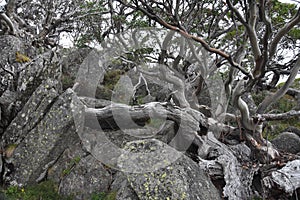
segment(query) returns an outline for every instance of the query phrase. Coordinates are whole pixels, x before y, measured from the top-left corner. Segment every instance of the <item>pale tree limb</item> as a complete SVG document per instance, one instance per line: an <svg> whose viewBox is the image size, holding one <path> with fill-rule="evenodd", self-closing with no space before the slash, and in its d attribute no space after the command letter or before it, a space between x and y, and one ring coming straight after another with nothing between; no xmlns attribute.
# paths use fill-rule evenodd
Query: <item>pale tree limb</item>
<svg viewBox="0 0 300 200"><path fill-rule="evenodd" d="M242 133L247 142L247 144L251 149L254 155L256 155L258 160L263 163L266 163L274 159L279 156L279 155L278 151L274 148L273 147L271 143L265 140L262 136L262 123L263 119L259 116L255 118L251 117L250 118L250 114L248 106L245 101L241 98L241 96L244 92L244 85L246 81L244 80L240 80L235 88L233 92L233 102L235 106L236 107L240 110L241 114L241 121L242 127L246 129Z"/></svg>
<svg viewBox="0 0 300 200"><path fill-rule="evenodd" d="M229 62L231 66L236 68L238 69L245 75L251 79L253 79L253 77L251 73L250 73L233 60L231 56L228 54L218 49L212 47L204 40L203 39L196 36L192 35L181 29L168 23L158 16L154 14L153 13L152 15L153 11L151 13L144 8L138 5L134 6L131 6L121 0L117 1L131 8L140 10L140 11L146 15L151 19L155 21L161 25L166 28L177 32L189 39L191 39L201 44L204 48L205 49L210 52L219 55L224 58ZM145 2L141 1L143 5L147 7L147 4Z"/></svg>
<svg viewBox="0 0 300 200"><path fill-rule="evenodd" d="M185 94L185 83L179 78L173 75L167 67L168 66L162 65L159 68L160 73L160 77L164 79L167 82L173 84L174 90L177 91L175 94L179 102L180 107L184 108L189 107L190 107L190 105L186 99Z"/></svg>
<svg viewBox="0 0 300 200"><path fill-rule="evenodd" d="M173 121L179 125L185 120L189 119L190 121L185 128L186 134L193 134L201 129L198 127L212 128L216 127L220 131L226 134L232 133L237 130L236 128L225 124L220 123L212 118L207 118L200 112L194 109L188 108L180 108L176 106L172 106L168 103L154 102L136 106L129 106L129 105L110 102L104 102L97 100L90 99L85 97L80 97L80 99L88 104L93 104L88 102L95 101L98 108L88 107L85 108L85 112L86 116L95 116L99 122L102 128L112 128L111 126L107 127L105 125L108 121L111 125L114 124L114 117L119 117L114 115L114 113L120 113L129 112L131 119L124 119L124 121L131 120L137 124L142 126L146 124L148 120L152 117L164 119ZM124 128L130 129L131 128L137 128L129 123L124 123ZM196 129L191 129L197 127ZM111 111L114 110L114 112Z"/></svg>
<svg viewBox="0 0 300 200"><path fill-rule="evenodd" d="M244 80L239 80L239 81L234 89L232 96L233 100L233 104L238 108L241 114L241 122L244 128L248 129L247 130L255 132L256 131L260 131L262 130L257 130L258 126L256 128L254 121L253 123L253 119L251 119L249 110L248 106L244 100L241 97L244 92L244 84L247 82Z"/></svg>
<svg viewBox="0 0 300 200"><path fill-rule="evenodd" d="M291 85L294 81L297 75L300 68L300 56L292 69L289 77L283 86L274 94L270 96L267 96L259 106L258 105L257 113L260 114L264 113L269 106L270 106L278 100L283 96L285 95Z"/></svg>
<svg viewBox="0 0 300 200"><path fill-rule="evenodd" d="M180 107L185 108L190 107L190 105L186 99L185 94L185 84L183 81L183 80L171 73L171 70L165 65L159 65L158 70L157 72L151 72L140 69L142 68L137 68L139 72L140 72L149 76L154 77L158 77L162 80L173 85L174 94L176 97L179 103Z"/></svg>
<svg viewBox="0 0 300 200"><path fill-rule="evenodd" d="M265 114L261 115L262 117L263 118L268 121L285 120L286 120L296 117L300 117L300 111L291 110L291 111L283 113L275 114Z"/></svg>
<svg viewBox="0 0 300 200"><path fill-rule="evenodd" d="M133 93L132 97L134 98L137 92L138 88L138 87L142 86L142 80L144 83L146 88L147 94L147 95L151 95L150 91L148 87L148 84L142 73L140 73L138 82L133 88Z"/></svg>
<svg viewBox="0 0 300 200"><path fill-rule="evenodd" d="M15 35L16 33L16 29L14 25L8 16L4 13L0 13L0 18L1 18L5 21L9 28L12 34Z"/></svg>
<svg viewBox="0 0 300 200"><path fill-rule="evenodd" d="M272 58L274 56L277 49L278 44L282 38L284 36L296 25L300 23L300 7L297 12L293 18L280 29L279 30L272 41L270 45L270 49L269 58Z"/></svg>
<svg viewBox="0 0 300 200"><path fill-rule="evenodd" d="M236 15L238 19L245 27L247 31L250 41L254 57L256 61L260 59L261 55L261 53L260 49L258 45L258 40L255 29L256 22L257 16L257 8L256 3L255 1L251 3L249 11L250 11L250 20L248 24L242 15L238 10L239 9L235 8L230 0L226 0L226 2L228 5L231 11Z"/></svg>
<svg viewBox="0 0 300 200"><path fill-rule="evenodd" d="M269 57L269 42L272 32L272 25L271 20L268 14L268 9L266 5L267 4L266 0L259 0L259 13L263 22L265 25L265 32L263 37L262 40L263 47L262 52L262 57L259 63L257 63L261 65L256 68L257 71L254 70L253 74L257 74L258 79L259 78L264 76L266 71L265 67L268 61Z"/></svg>

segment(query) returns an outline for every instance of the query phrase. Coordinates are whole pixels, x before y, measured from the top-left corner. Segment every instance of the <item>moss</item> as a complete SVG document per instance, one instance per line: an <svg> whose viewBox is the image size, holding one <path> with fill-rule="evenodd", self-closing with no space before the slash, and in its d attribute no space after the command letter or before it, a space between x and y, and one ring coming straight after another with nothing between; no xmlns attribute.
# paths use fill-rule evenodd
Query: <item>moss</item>
<svg viewBox="0 0 300 200"><path fill-rule="evenodd" d="M154 128L158 128L157 129L161 127L162 125L163 123L164 125L165 120L156 118L152 118L147 121L147 125Z"/></svg>
<svg viewBox="0 0 300 200"><path fill-rule="evenodd" d="M80 162L81 158L78 156L77 156L73 158L68 165L68 167L62 171L62 176L65 176L70 174L72 170L75 166L76 165Z"/></svg>
<svg viewBox="0 0 300 200"><path fill-rule="evenodd" d="M267 127L265 130L263 134L263 136L270 140L274 139L278 134L282 132L289 127L293 126L299 129L300 129L300 123L299 118L295 117L288 120L274 121L269 122L267 126L269 127L272 126L273 128L273 130L271 132Z"/></svg>
<svg viewBox="0 0 300 200"><path fill-rule="evenodd" d="M39 184L31 185L22 188L15 186L11 186L9 187L5 190L0 191L1 194L3 194L3 198L2 199L0 194L0 199L15 200L68 200L72 200L74 196L64 196L59 194L58 191L58 185L52 181L48 180L40 183ZM90 199L93 200L115 200L117 195L117 191L112 191L110 192L104 192L94 193L92 194Z"/></svg>
<svg viewBox="0 0 300 200"><path fill-rule="evenodd" d="M73 164L78 164L80 162L81 158L78 156L77 156L71 161L75 163Z"/></svg>
<svg viewBox="0 0 300 200"><path fill-rule="evenodd" d="M292 87L296 89L300 89L300 78L296 79L295 78L294 84L293 82Z"/></svg>
<svg viewBox="0 0 300 200"><path fill-rule="evenodd" d="M104 81L103 79L104 86L108 89L113 90L115 86L119 80L121 76L122 75L126 72L123 70L110 70L112 71L108 71L104 76Z"/></svg>
<svg viewBox="0 0 300 200"><path fill-rule="evenodd" d="M120 78L125 72L124 70L109 70L104 76L103 83L103 87L98 87L96 93L96 97L99 98L109 100L111 100L112 95L112 91L113 91Z"/></svg>
<svg viewBox="0 0 300 200"><path fill-rule="evenodd" d="M107 193L103 192L97 193L93 193L91 197L91 200L115 200L117 195L117 192L115 191L114 191Z"/></svg>
<svg viewBox="0 0 300 200"><path fill-rule="evenodd" d="M20 188L16 186L11 186L7 188L7 189L3 191L7 199L12 200L41 200L39 199L48 200L52 200L56 199L65 200L70 200L73 198L71 197L63 196L59 194L58 193L58 185L56 184L52 181L48 180L34 185L30 185L26 187L22 188Z"/></svg>
<svg viewBox="0 0 300 200"><path fill-rule="evenodd" d="M63 74L61 78L61 79L63 90L67 90L65 89L70 88L74 85L76 77L72 77L72 76L67 74Z"/></svg>
<svg viewBox="0 0 300 200"><path fill-rule="evenodd" d="M70 174L71 172L71 168L66 168L68 169L65 169L62 171L62 175L65 176Z"/></svg>

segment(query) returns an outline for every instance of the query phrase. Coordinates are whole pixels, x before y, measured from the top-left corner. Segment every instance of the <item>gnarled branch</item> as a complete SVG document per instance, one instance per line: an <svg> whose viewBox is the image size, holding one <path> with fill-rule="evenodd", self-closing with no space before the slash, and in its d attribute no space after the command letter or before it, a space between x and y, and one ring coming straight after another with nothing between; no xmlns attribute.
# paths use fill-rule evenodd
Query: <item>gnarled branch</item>
<svg viewBox="0 0 300 200"><path fill-rule="evenodd" d="M297 75L300 68L300 56L291 71L290 75L288 79L282 87L273 95L266 97L260 105L258 106L257 113L261 114L265 112L267 108L281 98L288 90L290 86L294 81Z"/></svg>
<svg viewBox="0 0 300 200"><path fill-rule="evenodd" d="M278 31L270 45L270 49L269 58L273 57L277 49L277 46L280 41L284 35L285 35L296 25L300 22L300 8L299 8L297 13L296 14L291 21L287 23Z"/></svg>

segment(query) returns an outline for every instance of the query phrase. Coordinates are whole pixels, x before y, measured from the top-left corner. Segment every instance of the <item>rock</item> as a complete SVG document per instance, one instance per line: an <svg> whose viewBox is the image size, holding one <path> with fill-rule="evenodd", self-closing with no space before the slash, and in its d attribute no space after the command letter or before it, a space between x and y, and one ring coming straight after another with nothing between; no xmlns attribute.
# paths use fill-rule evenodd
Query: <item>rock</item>
<svg viewBox="0 0 300 200"><path fill-rule="evenodd" d="M90 155L82 158L81 159L72 169L70 167L70 173L63 176L65 176L61 181L59 188L59 193L66 195L72 195L74 200L91 199L91 194L97 194L102 192L107 193L112 180L112 176L109 172L109 169L105 167L98 161Z"/></svg>
<svg viewBox="0 0 300 200"><path fill-rule="evenodd" d="M296 154L296 153L300 152L300 137L294 133L288 132L284 132L280 134L277 137L271 141L279 150L287 152Z"/></svg>
<svg viewBox="0 0 300 200"><path fill-rule="evenodd" d="M59 82L59 86L61 87L60 79L61 73L61 68L57 66L58 64L58 60L57 55L51 50L37 56L29 62L22 65L22 69L20 73L19 77L17 81L17 92L21 93L22 95L20 99L24 104L30 98L32 94L41 83L49 78L57 80ZM57 88L59 93L61 89L61 88Z"/></svg>
<svg viewBox="0 0 300 200"><path fill-rule="evenodd" d="M63 90L68 89L66 88L72 87L75 82L75 80L77 76L78 69L80 68L80 65L83 61L86 56L90 53L91 49L89 48L79 48L67 53L67 54L63 56L62 61L60 64L62 69L62 74L61 78Z"/></svg>
<svg viewBox="0 0 300 200"><path fill-rule="evenodd" d="M22 41L18 38L10 35L2 35L4 36L0 36L0 47L1 45L0 52L0 97L4 91L13 91L16 87L16 81L14 78L16 77L16 73L20 70L20 65L16 61L16 52L23 52L24 50L24 45Z"/></svg>
<svg viewBox="0 0 300 200"><path fill-rule="evenodd" d="M11 92L13 91L6 90L0 97L0 136L2 136L3 132L4 131L15 116L16 115L19 108L17 100L17 96L16 92Z"/></svg>
<svg viewBox="0 0 300 200"><path fill-rule="evenodd" d="M201 200L208 199L221 199L219 192L202 169L192 160L182 154L178 159L166 166L161 168L157 162L163 162L161 155L158 153L150 154L155 151L163 153L164 150L168 148L166 144L160 142L154 139L147 139L127 143L125 149L129 150L133 153L141 153L141 155L131 156L124 155L119 158L119 166L123 166L123 169L142 170L142 166L147 164L146 168L150 166L158 166L157 170L150 171L146 171L139 173L124 172L127 178L127 183L120 188L117 195L117 200L126 197L125 199L135 199L137 198L127 198L127 194L132 194L131 189L133 190L135 195L140 199L184 199L196 200L197 199ZM150 158L150 155L154 157Z"/></svg>
<svg viewBox="0 0 300 200"><path fill-rule="evenodd" d="M23 41L18 38L13 36L8 35L6 36L1 36L0 39L1 48L0 51L0 64L5 68L0 68L0 81L1 85L0 90L0 95L6 90L8 90L16 92L20 92L19 97L23 104L27 101L30 96L41 83L48 78L58 78L61 72L59 67L53 63L58 61L56 57L54 52L50 51L44 53L37 56L35 51L30 45L26 45ZM26 61L18 60L16 54L26 57Z"/></svg>
<svg viewBox="0 0 300 200"><path fill-rule="evenodd" d="M62 179L69 175L71 171L72 171L82 158L87 156L88 154L87 152L83 151L80 139L78 137L78 140L75 140L74 145L70 145L66 148L58 159L47 171L47 179L50 180L54 181L56 183L60 183Z"/></svg>
<svg viewBox="0 0 300 200"><path fill-rule="evenodd" d="M0 62L2 66L4 66L8 63L12 63L15 62L16 56L16 52L18 52L25 53L23 52L25 48L25 47L22 41L17 37L10 35L5 35L0 37L0 42L1 46L0 51Z"/></svg>
<svg viewBox="0 0 300 200"><path fill-rule="evenodd" d="M117 193L116 200L139 200L139 199L135 192L130 185L130 184L127 179L126 175L122 172L119 172L115 175L113 185L112 183L111 188L113 191L117 191Z"/></svg>
<svg viewBox="0 0 300 200"><path fill-rule="evenodd" d="M98 83L102 82L105 72L105 64L107 63L103 63L104 59L100 54L98 51L94 50L87 55L81 64L77 74L76 80L78 84L78 86L76 89L76 93L79 95L77 96L95 97L96 93L97 88L99 84Z"/></svg>
<svg viewBox="0 0 300 200"><path fill-rule="evenodd" d="M300 137L300 129L296 127L292 126L291 126L287 128L282 132L290 132L294 133Z"/></svg>
<svg viewBox="0 0 300 200"><path fill-rule="evenodd" d="M32 95L21 111L17 115L7 128L5 132L2 137L1 144L2 148L3 147L10 144L19 144L29 132L30 130L34 129L48 111L51 106L59 95L57 91L57 81L52 80L48 79L41 84Z"/></svg>
<svg viewBox="0 0 300 200"><path fill-rule="evenodd" d="M32 119L26 123L31 124L36 123L31 129L27 129L27 133L21 134L24 138L17 146L11 159L11 162L14 166L14 171L8 179L11 184L23 185L30 184L43 180L45 178L47 171L56 161L62 154L65 149L75 144L78 140L78 136L74 127L73 115L72 111L73 107L78 106L71 103L77 102L71 100L76 97L72 90L69 89L57 98L47 106L43 113L37 112L32 111L32 115L37 116L37 114L42 115L37 122L35 118ZM21 113L20 116L24 121L29 120L30 112L28 113ZM42 96L37 95L37 99L39 96L42 100L40 106L44 106L48 102L44 102Z"/></svg>

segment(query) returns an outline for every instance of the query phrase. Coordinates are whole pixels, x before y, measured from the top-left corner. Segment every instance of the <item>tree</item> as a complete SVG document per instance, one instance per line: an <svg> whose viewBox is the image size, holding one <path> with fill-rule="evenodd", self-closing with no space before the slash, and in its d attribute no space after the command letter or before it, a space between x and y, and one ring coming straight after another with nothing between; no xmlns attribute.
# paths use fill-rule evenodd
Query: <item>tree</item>
<svg viewBox="0 0 300 200"><path fill-rule="evenodd" d="M208 155L209 148L203 149L205 145L213 147L234 160L236 167L238 162L222 142L236 141L241 142L245 141L253 156L262 163L271 163L281 158L282 154L263 136L263 131L269 121L293 119L300 116L299 106L282 113L268 113L271 106L287 93L299 102L300 90L290 88L299 72L300 67L299 48L299 35L300 10L295 4L284 4L277 1L255 0L236 1L228 0L224 1L212 0L197 1L165 0L158 1L126 0L60 1L17 1L9 0L7 8L7 14L16 28L18 34L30 44L37 46L58 47L60 33L71 33L78 47L101 45L119 45L120 48L109 54L112 58L105 70L109 71L116 68L120 70L114 75L119 78L121 73L135 70L139 74L136 86L125 85L134 90L131 105L141 104L131 114L133 121L140 125L145 125L155 109L157 117L174 121L179 127L182 122L185 133L181 132L180 142L176 141L172 144L180 150L180 143L194 144L201 150L203 157ZM95 115L104 128L118 128L116 121L112 115L112 108L119 110L128 110L130 105L112 103L111 108L105 103L98 106L102 109L86 108L86 115ZM206 77L216 74L214 80L223 79L224 83L219 93L221 98L215 107L209 103L204 105L199 102L206 90L210 90ZM156 98L150 95L148 85L155 81L160 84L172 85L172 91L166 89L165 98L151 104ZM154 34L144 35L138 30L147 27L171 30L160 37ZM138 96L140 84L146 89L147 102L139 102ZM232 171L224 161L222 165L227 173L237 178L238 170ZM209 141L210 134L202 130L210 129L221 133L213 135L219 140ZM254 102L255 93L266 93L263 99ZM148 37L160 44L160 49L150 45ZM156 68L141 66L142 63L158 64ZM286 82L277 89L280 78L287 78ZM121 37L127 34L131 37L130 44ZM76 85L78 91L86 89L84 85ZM123 123L128 128L132 128L130 123ZM244 187L246 194L250 185ZM234 191L229 191L230 195L235 196ZM115 97L108 100L121 100ZM93 84L94 79L86 81ZM102 83L106 77L100 77ZM133 46L140 48L129 48ZM180 120L185 119L184 123Z"/></svg>
<svg viewBox="0 0 300 200"><path fill-rule="evenodd" d="M225 90L228 98L231 98L233 106L240 110L240 121L243 129L242 136L246 140L253 151L258 153L258 158L263 162L267 162L279 156L278 152L270 146L267 140L263 139L262 132L263 122L267 116L267 120L275 119L268 115L264 115L270 105L279 100L289 89L299 71L300 63L296 62L299 50L296 44L298 31L297 26L300 20L300 12L295 5L283 4L276 1L271 2L265 1L246 1L225 1L221 2L217 1L212 2L208 1L197 2L191 1L146 1L132 1L128 2L119 0L119 4L113 5L117 8L128 9L128 13L137 16L142 20L146 17L157 24L153 26L161 26L179 33L185 37L197 42L201 44L204 49L210 52L215 61L217 67L227 69L228 74L226 78ZM284 85L275 93L266 97L258 106L256 110L250 114L249 107L241 97L245 94L254 91L265 91L275 87L278 82L281 75L286 75L288 79ZM163 50L157 62L163 64L168 59L173 59L173 63L168 66L178 74L186 75L187 66L179 64L181 57L171 58ZM184 90L181 90L182 96L178 97L180 106L185 107L188 105L187 101L184 96ZM299 115L299 112L291 112L280 115L287 118ZM283 52L293 52L296 58L285 58ZM168 82L180 84L175 77L171 78L170 75L166 75L165 79L173 79ZM204 75L202 69L197 69L196 73ZM128 15L119 15L125 22ZM123 30L126 28L130 30L130 26L123 26ZM196 90L201 91L201 83ZM244 78L236 78L243 74ZM151 21L147 24L151 27ZM169 38L166 37L166 43Z"/></svg>
<svg viewBox="0 0 300 200"><path fill-rule="evenodd" d="M12 21L17 30L15 33L29 42L32 42L37 45L40 44L47 44L53 47L57 45L61 33L67 33L72 32L76 35L79 30L83 32L88 30L88 27L82 28L82 24L77 22L81 22L84 17L87 23L91 16L101 16L106 13L102 8L103 1L78 1L74 0L62 1L59 0L55 1L36 1L32 2L19 0L17 1L9 0L7 6L6 12L8 16ZM96 20L101 20L101 17Z"/></svg>

